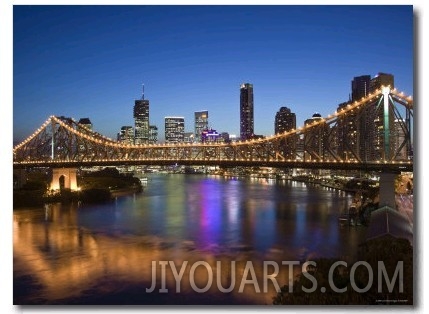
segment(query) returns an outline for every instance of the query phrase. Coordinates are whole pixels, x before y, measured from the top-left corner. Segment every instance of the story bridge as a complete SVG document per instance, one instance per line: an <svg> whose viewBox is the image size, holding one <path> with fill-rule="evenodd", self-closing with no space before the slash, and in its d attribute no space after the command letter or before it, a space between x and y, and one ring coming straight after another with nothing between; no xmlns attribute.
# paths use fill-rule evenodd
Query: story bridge
<svg viewBox="0 0 429 314"><path fill-rule="evenodd" d="M388 87L383 87L359 101L347 103L329 116L312 121L301 127L268 137L229 143L206 142L202 143L146 144L134 145L122 143L108 138L81 125L71 118L51 116L31 135L13 149L13 169L20 169L32 167L50 167L54 168L92 166L147 165L206 165L233 166L260 166L284 168L331 169L362 169L370 171L413 171L412 152L413 98Z"/></svg>

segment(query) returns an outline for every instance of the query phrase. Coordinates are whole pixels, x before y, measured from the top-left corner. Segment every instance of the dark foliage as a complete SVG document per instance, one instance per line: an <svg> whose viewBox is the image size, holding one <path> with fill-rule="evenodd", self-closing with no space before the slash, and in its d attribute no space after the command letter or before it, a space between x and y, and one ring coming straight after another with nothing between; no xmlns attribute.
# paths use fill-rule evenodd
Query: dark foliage
<svg viewBox="0 0 429 314"><path fill-rule="evenodd" d="M362 248L362 260L347 264L347 267L341 265L334 268L331 266L340 259L315 259L316 267L307 268L307 274L300 273L295 280L290 293L288 285L283 286L281 290L273 299L273 304L278 305L371 305L379 304L394 305L413 305L413 248L406 239L396 239L388 236L366 242ZM381 269L385 269L392 286L389 287ZM401 290L400 277L400 270L402 270L403 287ZM333 271L332 276L332 281L329 281L329 272L332 267ZM364 265L368 265L372 272L372 283L369 269ZM314 291L308 292L312 287L317 287ZM345 289L344 292L338 292L337 289ZM358 265L352 273L353 265ZM396 269L398 271L397 276L394 282ZM316 283L308 278L309 274ZM369 264L356 264L365 262Z"/></svg>
<svg viewBox="0 0 429 314"><path fill-rule="evenodd" d="M83 190L80 194L80 200L84 203L97 203L106 202L110 200L111 200L111 194L109 190L107 189L98 189L95 188L91 189Z"/></svg>

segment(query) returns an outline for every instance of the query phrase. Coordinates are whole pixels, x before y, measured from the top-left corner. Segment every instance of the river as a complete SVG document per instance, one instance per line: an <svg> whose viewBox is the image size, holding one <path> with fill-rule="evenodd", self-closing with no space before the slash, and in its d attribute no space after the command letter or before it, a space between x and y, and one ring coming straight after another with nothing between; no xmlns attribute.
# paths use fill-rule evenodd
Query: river
<svg viewBox="0 0 429 314"><path fill-rule="evenodd" d="M300 182L259 179L234 179L215 176L172 174L151 174L142 193L118 197L110 203L93 205L73 204L51 204L41 208L24 208L14 210L13 248L14 284L14 304L250 304L271 304L276 292L275 281L280 286L288 283L290 273L282 261L297 261L302 262L320 257L329 257L352 261L356 256L358 246L365 238L365 227L340 227L337 218L350 202L351 196L345 192ZM293 275L300 271L299 265L293 268ZM156 282L152 283L152 275L156 274ZM274 279L266 278L275 273ZM233 288L225 294L227 287Z"/></svg>

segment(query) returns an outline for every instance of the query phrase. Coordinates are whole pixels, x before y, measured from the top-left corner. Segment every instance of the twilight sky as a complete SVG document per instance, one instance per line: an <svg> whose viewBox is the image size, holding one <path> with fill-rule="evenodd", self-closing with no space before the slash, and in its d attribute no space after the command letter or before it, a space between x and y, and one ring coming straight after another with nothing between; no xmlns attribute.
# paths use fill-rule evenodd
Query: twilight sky
<svg viewBox="0 0 429 314"><path fill-rule="evenodd" d="M379 71L394 74L396 87L408 95L413 95L413 6L326 6L255 6L245 5L223 6L107 6L42 6L15 5L13 11L13 134L15 143L25 139L51 115L61 115L75 118L90 117L96 131L114 139L121 126L134 124L132 113L135 99L141 98L143 82L145 86L145 98L150 100L150 123L159 126L159 139L164 139L164 116L185 116L185 131L193 131L193 111L208 110L210 126L217 130L239 135L239 88L241 83L248 82L254 85L255 134L270 135L274 133L274 116L281 106L286 106L296 113L298 127L316 111L325 116L335 111L339 103L348 100L352 77L369 74L374 77Z"/></svg>

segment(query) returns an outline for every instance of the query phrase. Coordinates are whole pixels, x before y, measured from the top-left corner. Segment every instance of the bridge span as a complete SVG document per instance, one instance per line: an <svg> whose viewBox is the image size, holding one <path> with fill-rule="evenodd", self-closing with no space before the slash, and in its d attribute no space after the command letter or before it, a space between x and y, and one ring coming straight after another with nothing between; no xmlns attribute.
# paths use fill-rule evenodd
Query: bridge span
<svg viewBox="0 0 429 314"><path fill-rule="evenodd" d="M359 101L351 102L337 110L334 114L318 119L299 128L263 138L256 138L243 141L228 143L209 142L193 143L128 144L112 140L79 124L70 118L51 116L31 135L13 148L13 168L18 169L36 167L55 167L110 166L133 165L200 165L230 167L239 166L247 167L260 166L264 167L347 170L390 171L413 171L412 152L413 98L388 87L383 87ZM375 121L368 125L368 115Z"/></svg>

